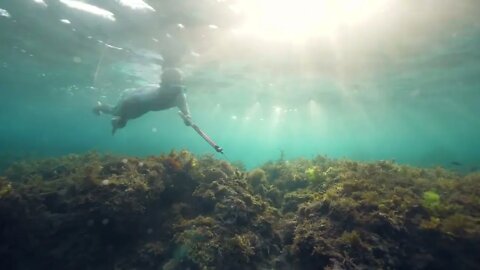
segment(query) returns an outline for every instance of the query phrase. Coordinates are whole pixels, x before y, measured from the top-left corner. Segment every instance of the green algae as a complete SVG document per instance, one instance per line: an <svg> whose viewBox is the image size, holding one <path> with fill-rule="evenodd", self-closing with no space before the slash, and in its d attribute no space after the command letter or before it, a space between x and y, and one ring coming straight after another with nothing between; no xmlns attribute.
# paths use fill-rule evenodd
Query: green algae
<svg viewBox="0 0 480 270"><path fill-rule="evenodd" d="M422 197L423 197L422 205L430 210L433 210L439 207L440 205L440 195L437 193L433 191L428 191L424 192Z"/></svg>
<svg viewBox="0 0 480 270"><path fill-rule="evenodd" d="M12 187L11 183L6 180L5 178L1 177L0 178L0 199L9 195L12 191Z"/></svg>
<svg viewBox="0 0 480 270"><path fill-rule="evenodd" d="M367 163L318 157L314 159L270 162L250 172L211 156L195 156L186 151L173 151L165 155L142 158L91 153L14 164L0 177L1 257L11 259L0 263L1 269L50 269L53 264L69 269L303 269L432 269L471 268L480 264L476 255L480 250L480 174L461 175L439 168L428 169L405 166L389 161Z"/></svg>

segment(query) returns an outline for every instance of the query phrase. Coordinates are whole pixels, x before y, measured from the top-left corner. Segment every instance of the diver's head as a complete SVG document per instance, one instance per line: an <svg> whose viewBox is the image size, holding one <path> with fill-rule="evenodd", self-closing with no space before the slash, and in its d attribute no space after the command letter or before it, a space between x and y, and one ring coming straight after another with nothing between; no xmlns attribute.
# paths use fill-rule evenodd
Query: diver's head
<svg viewBox="0 0 480 270"><path fill-rule="evenodd" d="M161 76L161 83L164 85L169 85L182 84L183 82L183 74L180 69L176 68L168 68L164 70Z"/></svg>

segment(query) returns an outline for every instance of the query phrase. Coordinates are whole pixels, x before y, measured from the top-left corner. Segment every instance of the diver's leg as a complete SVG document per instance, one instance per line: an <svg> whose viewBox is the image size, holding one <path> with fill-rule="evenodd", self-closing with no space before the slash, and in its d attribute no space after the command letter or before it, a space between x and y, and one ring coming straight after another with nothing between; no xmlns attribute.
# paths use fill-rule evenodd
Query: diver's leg
<svg viewBox="0 0 480 270"><path fill-rule="evenodd" d="M93 113L97 114L95 115L106 114L113 114L114 110L114 107L110 105L106 104L103 104L99 102L98 103L93 109Z"/></svg>
<svg viewBox="0 0 480 270"><path fill-rule="evenodd" d="M119 129L125 127L128 120L120 116L116 116L111 120L112 128L112 135L114 135L117 129Z"/></svg>

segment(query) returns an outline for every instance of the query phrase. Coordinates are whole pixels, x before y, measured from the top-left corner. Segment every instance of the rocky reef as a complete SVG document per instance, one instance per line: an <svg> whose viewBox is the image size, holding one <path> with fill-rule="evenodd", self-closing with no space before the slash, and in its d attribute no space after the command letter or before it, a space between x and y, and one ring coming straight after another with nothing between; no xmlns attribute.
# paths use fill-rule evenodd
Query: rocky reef
<svg viewBox="0 0 480 270"><path fill-rule="evenodd" d="M464 175L439 168L416 168L385 161L369 163L330 159L320 156L311 160L274 161L250 171L211 156L195 156L184 150L163 155L143 158L96 154L71 155L60 158L15 163L0 175L0 269L147 269L376 269L480 269L480 173Z"/></svg>

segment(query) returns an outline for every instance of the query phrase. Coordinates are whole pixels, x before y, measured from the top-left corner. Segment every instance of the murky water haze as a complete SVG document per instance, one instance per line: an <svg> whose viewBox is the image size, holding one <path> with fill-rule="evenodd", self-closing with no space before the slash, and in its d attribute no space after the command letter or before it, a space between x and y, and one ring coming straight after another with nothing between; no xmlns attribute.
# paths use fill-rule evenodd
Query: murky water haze
<svg viewBox="0 0 480 270"><path fill-rule="evenodd" d="M211 153L209 146L193 131L183 125L174 110L151 113L130 123L112 138L108 117L94 117L90 109L99 101L114 104L123 90L131 88L156 87L163 65L177 65L185 72L192 115L197 124L222 146L230 159L240 160L250 167L279 157L282 150L288 158L313 156L318 154L364 160L391 159L410 164L451 166L452 160L461 164L461 171L473 169L480 164L480 119L480 51L480 5L474 1L393 1L371 16L353 25L339 20L333 29L320 25L314 29L315 35L299 36L289 33L270 37L275 32L245 31L253 12L235 9L237 1L145 1L149 7L137 9L125 5L126 1L84 1L100 9L90 13L75 7L77 1L3 0L0 4L0 66L0 147L4 160L85 152L91 150L139 155L157 154L174 149L188 149L196 153Z"/></svg>

